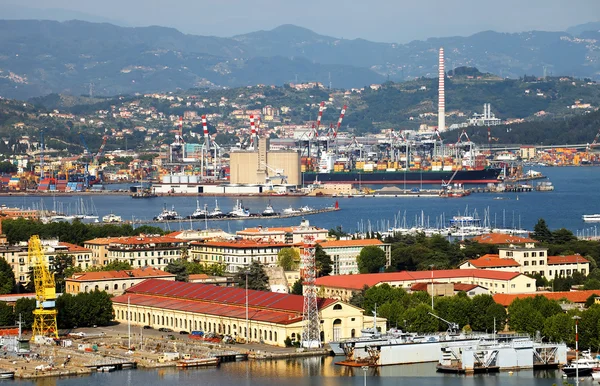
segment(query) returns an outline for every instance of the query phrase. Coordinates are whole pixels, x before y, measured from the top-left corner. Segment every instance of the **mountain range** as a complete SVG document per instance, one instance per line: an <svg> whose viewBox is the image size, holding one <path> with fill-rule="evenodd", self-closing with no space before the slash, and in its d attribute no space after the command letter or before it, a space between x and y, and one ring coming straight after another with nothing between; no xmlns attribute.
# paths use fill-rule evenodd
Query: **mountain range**
<svg viewBox="0 0 600 386"><path fill-rule="evenodd" d="M535 31L509 34L486 31L466 37L434 38L402 44L378 43L360 39L351 40L319 35L307 29L291 25L284 25L269 31L259 31L227 38L183 34L175 29L162 27L122 27L107 23L96 23L73 20L62 22L42 20L0 20L0 97L24 99L51 93L113 95L208 87L230 87L260 84L276 84L316 81L338 88L363 87L368 84L436 76L438 48L445 47L447 69L462 66L469 66L504 77L516 78L525 75L565 75L600 80L600 24L594 23L572 27L566 32L551 32Z"/></svg>

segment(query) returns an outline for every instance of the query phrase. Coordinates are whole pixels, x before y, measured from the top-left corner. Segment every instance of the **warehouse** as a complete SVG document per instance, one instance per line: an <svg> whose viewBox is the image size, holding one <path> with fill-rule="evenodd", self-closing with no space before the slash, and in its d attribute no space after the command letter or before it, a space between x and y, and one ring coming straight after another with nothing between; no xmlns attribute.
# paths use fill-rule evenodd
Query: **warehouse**
<svg viewBox="0 0 600 386"><path fill-rule="evenodd" d="M300 340L303 325L302 316L304 296L261 291L257 291L234 287L221 287L205 284L166 281L154 279L150 279L128 289L125 294L112 298L116 322L127 323L128 307L131 314L131 323L139 326L148 325L154 328L170 328L176 331L202 331L231 336L235 339L245 339L249 330L249 341L285 347L284 339ZM334 299L318 299L318 305L321 322L321 338L324 343L334 340L359 336L363 328L372 326L373 317L364 317L362 309ZM382 331L386 331L386 320L379 317L377 323Z"/></svg>

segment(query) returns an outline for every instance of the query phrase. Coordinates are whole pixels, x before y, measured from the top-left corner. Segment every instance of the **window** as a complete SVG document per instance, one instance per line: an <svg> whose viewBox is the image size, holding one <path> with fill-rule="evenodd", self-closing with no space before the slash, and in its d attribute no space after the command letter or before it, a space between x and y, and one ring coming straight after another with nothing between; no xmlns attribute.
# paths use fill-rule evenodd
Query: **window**
<svg viewBox="0 0 600 386"><path fill-rule="evenodd" d="M529 257L529 253L528 252L524 252L523 255L523 257Z"/></svg>
<svg viewBox="0 0 600 386"><path fill-rule="evenodd" d="M522 265L527 266L529 265L529 261L524 261L524 264Z"/></svg>
<svg viewBox="0 0 600 386"><path fill-rule="evenodd" d="M542 257L544 257L545 256L545 252L539 252L539 256Z"/></svg>
<svg viewBox="0 0 600 386"><path fill-rule="evenodd" d="M335 306L334 304L333 310L340 310L342 309L342 305L340 304L336 304Z"/></svg>
<svg viewBox="0 0 600 386"><path fill-rule="evenodd" d="M531 287L531 283L527 283L526 287L529 288Z"/></svg>
<svg viewBox="0 0 600 386"><path fill-rule="evenodd" d="M539 265L544 265L544 260L539 260Z"/></svg>
<svg viewBox="0 0 600 386"><path fill-rule="evenodd" d="M531 252L531 257L536 257L537 256L537 252Z"/></svg>
<svg viewBox="0 0 600 386"><path fill-rule="evenodd" d="M531 262L534 267L537 263L538 262L534 260Z"/></svg>

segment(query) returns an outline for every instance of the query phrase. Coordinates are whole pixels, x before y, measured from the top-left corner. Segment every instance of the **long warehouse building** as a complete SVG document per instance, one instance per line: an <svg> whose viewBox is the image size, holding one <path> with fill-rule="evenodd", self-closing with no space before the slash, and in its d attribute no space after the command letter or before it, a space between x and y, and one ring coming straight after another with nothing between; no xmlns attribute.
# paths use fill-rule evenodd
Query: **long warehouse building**
<svg viewBox="0 0 600 386"><path fill-rule="evenodd" d="M176 331L196 331L211 332L245 340L249 330L249 341L284 347L287 336L293 341L300 341L303 327L303 320L302 316L304 300L303 296L262 291L248 290L248 321L246 325L246 292L245 288L229 287L220 287L212 285L149 279L128 289L125 293L112 299L116 321L124 323L128 322L128 307L131 314L131 323L139 326L148 325L154 328L170 328ZM359 337L363 328L372 326L373 321L372 317L364 317L362 309L338 300L321 298L317 300L321 324L321 339L324 343L345 338ZM386 320L378 317L377 324L384 333L386 329Z"/></svg>

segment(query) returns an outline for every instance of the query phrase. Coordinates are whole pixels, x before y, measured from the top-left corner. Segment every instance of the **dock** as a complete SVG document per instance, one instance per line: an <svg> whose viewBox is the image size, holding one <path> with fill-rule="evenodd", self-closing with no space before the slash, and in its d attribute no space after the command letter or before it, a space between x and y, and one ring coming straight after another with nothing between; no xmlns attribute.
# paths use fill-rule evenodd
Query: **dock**
<svg viewBox="0 0 600 386"><path fill-rule="evenodd" d="M265 216L258 214L251 215L247 217L229 217L225 216L223 217L191 219L193 221L226 221L249 220L281 219L296 217L303 217L305 216L339 211L340 207L328 207L307 211L300 211L296 213L284 214L280 213L275 215ZM155 220L136 220L130 221L126 221L120 222L126 224L149 224L172 223L178 223L184 221L190 221L190 219L167 220L163 220L159 221Z"/></svg>

